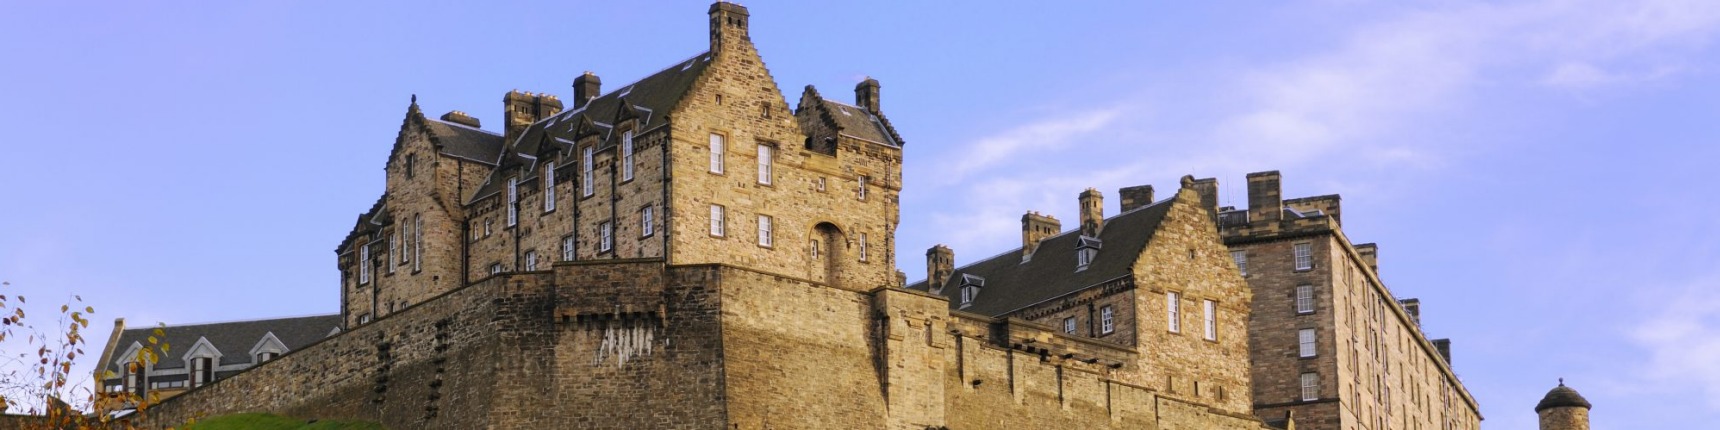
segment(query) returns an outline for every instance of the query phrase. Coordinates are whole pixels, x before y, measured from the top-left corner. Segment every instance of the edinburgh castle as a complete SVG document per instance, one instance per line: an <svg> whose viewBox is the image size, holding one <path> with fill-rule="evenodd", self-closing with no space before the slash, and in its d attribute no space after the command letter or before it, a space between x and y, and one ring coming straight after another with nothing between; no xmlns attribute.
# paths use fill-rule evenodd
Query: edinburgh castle
<svg viewBox="0 0 1720 430"><path fill-rule="evenodd" d="M413 96L385 164L386 187L334 249L340 275L338 329L305 328L310 340L290 341L228 374L209 376L146 411L144 423L161 428L199 417L257 410L301 418L363 419L399 429L556 428L1204 429L1467 430L1480 429L1480 406L1452 368L1451 342L1422 332L1420 302L1395 296L1380 279L1379 248L1345 236L1339 196L1285 198L1277 171L1247 175L1248 208L1219 207L1218 179L1182 176L1176 189L1069 190L1080 217L1068 229L1054 217L1025 211L1019 249L972 251L989 257L957 266L956 250L940 245L925 251L927 273L904 274L897 268L904 145L912 144L890 124L880 81L867 78L839 100L809 85L790 101L751 42L747 7L720 1L709 7L709 48L686 57L665 56L665 69L616 86L589 72L574 75L570 97L513 90L503 95L503 115L490 128L465 112L425 113ZM1561 384L1537 409L1547 430L1586 428L1588 402ZM137 392L145 382L112 365L103 386Z"/></svg>

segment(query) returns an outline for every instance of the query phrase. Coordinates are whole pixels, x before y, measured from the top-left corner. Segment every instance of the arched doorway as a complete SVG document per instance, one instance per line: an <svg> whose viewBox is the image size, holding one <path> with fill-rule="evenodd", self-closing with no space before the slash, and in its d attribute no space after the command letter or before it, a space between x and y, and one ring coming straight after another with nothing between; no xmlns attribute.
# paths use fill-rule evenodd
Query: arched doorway
<svg viewBox="0 0 1720 430"><path fill-rule="evenodd" d="M811 267L808 271L808 276L814 280L835 286L838 282L842 257L847 252L847 244L844 236L840 229L830 222L821 222L814 227L807 250Z"/></svg>

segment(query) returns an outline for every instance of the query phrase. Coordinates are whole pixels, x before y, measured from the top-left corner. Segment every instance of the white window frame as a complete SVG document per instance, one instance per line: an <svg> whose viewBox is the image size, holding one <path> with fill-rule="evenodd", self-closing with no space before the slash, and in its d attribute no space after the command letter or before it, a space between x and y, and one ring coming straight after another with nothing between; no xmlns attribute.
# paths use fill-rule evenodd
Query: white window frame
<svg viewBox="0 0 1720 430"><path fill-rule="evenodd" d="M489 274L494 275L502 273L502 265L499 263L493 263L490 267Z"/></svg>
<svg viewBox="0 0 1720 430"><path fill-rule="evenodd" d="M554 177L555 167L553 162L546 162L544 170L542 174L543 181L544 212L550 212L556 210L556 197L554 185Z"/></svg>
<svg viewBox="0 0 1720 430"><path fill-rule="evenodd" d="M868 261L868 248L867 233L858 233L858 257L859 261L864 262Z"/></svg>
<svg viewBox="0 0 1720 430"><path fill-rule="evenodd" d="M1311 401L1318 400L1319 396L1319 379L1317 373L1309 372L1300 374L1300 396L1302 401Z"/></svg>
<svg viewBox="0 0 1720 430"><path fill-rule="evenodd" d="M1245 250L1235 250L1231 252L1233 260L1239 271L1239 275L1246 277L1248 273L1247 270L1247 258Z"/></svg>
<svg viewBox="0 0 1720 430"><path fill-rule="evenodd" d="M820 246L820 240L816 239L812 239L810 242L810 253L811 259L815 261L819 258L821 253Z"/></svg>
<svg viewBox="0 0 1720 430"><path fill-rule="evenodd" d="M416 272L422 270L422 221L421 214L414 214L413 223L413 249L412 253L413 271Z"/></svg>
<svg viewBox="0 0 1720 430"><path fill-rule="evenodd" d="M712 204L710 211L710 229L709 234L718 237L726 237L725 218L725 208L721 205Z"/></svg>
<svg viewBox="0 0 1720 430"><path fill-rule="evenodd" d="M1167 326L1168 331L1174 333L1180 333L1180 302L1181 294L1177 292L1166 292Z"/></svg>
<svg viewBox="0 0 1720 430"><path fill-rule="evenodd" d="M1296 287L1295 292L1295 300L1296 312L1299 314L1310 314L1315 312L1314 294L1312 285L1301 285Z"/></svg>
<svg viewBox="0 0 1720 430"><path fill-rule="evenodd" d="M621 150L622 154L622 159L621 176L623 181L631 181L634 177L634 137L632 129L623 133Z"/></svg>
<svg viewBox="0 0 1720 430"><path fill-rule="evenodd" d="M1308 358L1317 356L1317 333L1315 329L1299 329L1297 333L1298 339L1298 356L1301 358Z"/></svg>
<svg viewBox="0 0 1720 430"><path fill-rule="evenodd" d="M1063 319L1063 329L1064 333L1069 334L1075 334L1077 327L1076 321L1076 317L1070 316Z"/></svg>
<svg viewBox="0 0 1720 430"><path fill-rule="evenodd" d="M359 271L359 284L364 285L370 283L372 276L372 263L369 249L371 244L367 243L362 245L359 250L360 254L359 262L360 266Z"/></svg>
<svg viewBox="0 0 1720 430"><path fill-rule="evenodd" d="M518 178L510 178L507 185L508 201L507 215L506 222L508 227L513 227L517 225L518 219L518 196L517 192Z"/></svg>
<svg viewBox="0 0 1720 430"><path fill-rule="evenodd" d="M718 133L711 133L709 138L710 168L710 173L724 174L724 160L726 148L726 136Z"/></svg>
<svg viewBox="0 0 1720 430"><path fill-rule="evenodd" d="M574 236L570 235L562 237L561 241L563 261L573 261L575 257L575 243Z"/></svg>
<svg viewBox="0 0 1720 430"><path fill-rule="evenodd" d="M613 221L605 221L599 225L599 252L609 252L613 250L614 241L613 238Z"/></svg>
<svg viewBox="0 0 1720 430"><path fill-rule="evenodd" d="M594 147L587 146L583 149L582 154L581 168L582 174L582 195L585 197L591 197L594 193L595 189L594 184L595 179L594 164Z"/></svg>
<svg viewBox="0 0 1720 430"><path fill-rule="evenodd" d="M1217 329L1216 322L1216 302L1212 300L1203 300L1203 318L1204 340L1216 341L1216 333Z"/></svg>
<svg viewBox="0 0 1720 430"><path fill-rule="evenodd" d="M654 210L653 206L646 206L641 209L641 237L647 237L654 234Z"/></svg>
<svg viewBox="0 0 1720 430"><path fill-rule="evenodd" d="M773 220L771 216L760 214L758 217L758 245L764 247L773 247L773 228L772 224Z"/></svg>
<svg viewBox="0 0 1720 430"><path fill-rule="evenodd" d="M857 177L857 200L864 201L867 199L867 188L869 177L865 175L861 175Z"/></svg>
<svg viewBox="0 0 1720 430"><path fill-rule="evenodd" d="M1312 269L1312 256L1311 243L1297 243L1293 244L1294 266L1294 270L1301 271Z"/></svg>
<svg viewBox="0 0 1720 430"><path fill-rule="evenodd" d="M1107 305L1102 307L1100 311L1101 321L1101 334L1109 334L1115 331L1115 311L1112 305Z"/></svg>
<svg viewBox="0 0 1720 430"><path fill-rule="evenodd" d="M396 266L395 259L397 255L404 255L403 251L397 253L397 249L400 245L399 240L403 226L400 228L395 228L395 234L387 238L389 248L388 253L384 260L386 273L390 274L395 273Z"/></svg>
<svg viewBox="0 0 1720 430"><path fill-rule="evenodd" d="M961 287L960 291L961 291L962 306L965 307L971 305L978 291L978 287L966 285Z"/></svg>
<svg viewBox="0 0 1720 430"><path fill-rule="evenodd" d="M193 357L188 368L188 377L193 388L202 386L212 382L214 374L214 358L210 357Z"/></svg>
<svg viewBox="0 0 1720 430"><path fill-rule="evenodd" d="M525 271L533 271L537 270L538 256L535 250L529 251L525 254Z"/></svg>
<svg viewBox="0 0 1720 430"><path fill-rule="evenodd" d="M773 171L772 164L774 160L775 148L765 144L759 144L757 148L758 180L759 184L770 185L773 183Z"/></svg>

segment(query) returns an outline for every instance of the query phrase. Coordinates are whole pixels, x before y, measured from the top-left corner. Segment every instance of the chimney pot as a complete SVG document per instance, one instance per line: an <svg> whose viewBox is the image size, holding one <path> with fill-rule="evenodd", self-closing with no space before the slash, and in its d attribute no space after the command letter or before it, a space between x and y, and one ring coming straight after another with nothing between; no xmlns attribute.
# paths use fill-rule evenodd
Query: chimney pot
<svg viewBox="0 0 1720 430"><path fill-rule="evenodd" d="M938 293L945 282L953 272L953 250L939 243L928 250L926 256L927 277L926 281L928 292Z"/></svg>

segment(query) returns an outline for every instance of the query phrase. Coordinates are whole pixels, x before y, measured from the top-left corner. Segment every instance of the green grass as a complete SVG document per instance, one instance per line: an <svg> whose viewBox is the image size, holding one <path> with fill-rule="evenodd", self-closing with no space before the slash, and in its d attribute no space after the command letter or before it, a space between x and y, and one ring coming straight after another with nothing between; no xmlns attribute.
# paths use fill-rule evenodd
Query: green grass
<svg viewBox="0 0 1720 430"><path fill-rule="evenodd" d="M185 427L186 430L343 430L386 430L380 424L360 421L320 420L309 424L305 420L260 413L246 413L216 417L200 420L195 424Z"/></svg>

